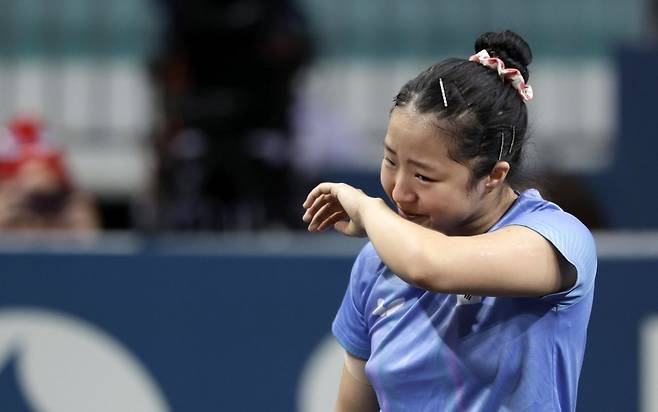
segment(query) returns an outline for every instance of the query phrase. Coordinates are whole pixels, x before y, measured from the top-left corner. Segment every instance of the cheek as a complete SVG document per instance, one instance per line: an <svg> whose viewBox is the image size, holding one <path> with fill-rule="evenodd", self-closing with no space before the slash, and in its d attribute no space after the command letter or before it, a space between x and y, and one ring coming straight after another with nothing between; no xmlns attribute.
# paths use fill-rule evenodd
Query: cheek
<svg viewBox="0 0 658 412"><path fill-rule="evenodd" d="M391 197L394 186L394 182L395 180L393 174L382 165L380 172L380 180L382 187L388 196Z"/></svg>
<svg viewBox="0 0 658 412"><path fill-rule="evenodd" d="M431 195L426 197L429 207L435 215L443 216L445 218L456 217L466 212L470 207L467 197L461 192L450 185L446 185L435 189Z"/></svg>

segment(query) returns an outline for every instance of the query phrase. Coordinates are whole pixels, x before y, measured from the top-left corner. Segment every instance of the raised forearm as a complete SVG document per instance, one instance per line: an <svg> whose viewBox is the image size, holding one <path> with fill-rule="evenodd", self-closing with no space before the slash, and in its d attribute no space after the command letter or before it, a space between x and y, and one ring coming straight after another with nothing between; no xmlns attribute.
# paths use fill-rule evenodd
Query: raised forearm
<svg viewBox="0 0 658 412"><path fill-rule="evenodd" d="M360 211L360 218L369 238L377 251L379 256L390 269L406 282L422 287L428 287L426 264L427 258L425 254L428 248L441 248L441 244L445 242L447 236L403 219L388 207L382 199L371 199L364 203ZM434 288L441 283L440 274L433 272L431 282Z"/></svg>

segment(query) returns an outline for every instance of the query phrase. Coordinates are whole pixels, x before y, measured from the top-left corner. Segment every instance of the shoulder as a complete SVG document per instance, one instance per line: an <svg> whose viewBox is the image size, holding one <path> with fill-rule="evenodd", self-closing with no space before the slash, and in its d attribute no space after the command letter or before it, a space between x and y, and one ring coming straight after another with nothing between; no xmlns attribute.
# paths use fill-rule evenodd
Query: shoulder
<svg viewBox="0 0 658 412"><path fill-rule="evenodd" d="M537 233L547 240L564 259L576 268L577 280L573 290L566 291L566 297L575 297L584 295L593 285L597 267L596 245L592 233L578 218L563 210L556 204L543 199L537 190L529 190L521 194L519 204L516 211L500 225L500 228L510 226L523 226Z"/></svg>
<svg viewBox="0 0 658 412"><path fill-rule="evenodd" d="M372 242L368 241L362 248L359 253L356 259L357 261L361 261L366 262L370 264L375 264L377 261L382 262L378 255Z"/></svg>
<svg viewBox="0 0 658 412"><path fill-rule="evenodd" d="M522 192L510 216L502 220L500 227L515 225L525 226L539 233L554 244L553 240L561 244L571 245L576 242L580 248L586 248L595 254L595 243L591 232L578 218L563 210L555 203L543 199L537 190L532 189Z"/></svg>
<svg viewBox="0 0 658 412"><path fill-rule="evenodd" d="M351 287L363 292L369 291L382 273L385 271L385 265L377 253L372 243L368 242L361 250L356 258L351 271L350 280Z"/></svg>
<svg viewBox="0 0 658 412"><path fill-rule="evenodd" d="M372 242L368 242L361 250L355 260L352 271L352 276L367 277L376 277L377 275L385 266L374 247Z"/></svg>

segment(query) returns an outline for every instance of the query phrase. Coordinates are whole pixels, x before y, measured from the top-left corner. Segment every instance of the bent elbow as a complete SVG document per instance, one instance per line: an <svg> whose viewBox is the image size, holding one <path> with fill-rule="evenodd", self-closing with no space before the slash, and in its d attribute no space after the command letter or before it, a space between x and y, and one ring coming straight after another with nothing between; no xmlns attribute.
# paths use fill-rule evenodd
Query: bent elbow
<svg viewBox="0 0 658 412"><path fill-rule="evenodd" d="M419 288L436 292L445 292L447 289L446 280L437 266L436 262L425 256L416 256L415 263L410 269L408 274L410 283Z"/></svg>
<svg viewBox="0 0 658 412"><path fill-rule="evenodd" d="M412 277L413 280L410 283L419 288L430 291L435 292L446 292L447 287L443 284L440 278L437 274L426 272L418 272L420 273L415 273Z"/></svg>

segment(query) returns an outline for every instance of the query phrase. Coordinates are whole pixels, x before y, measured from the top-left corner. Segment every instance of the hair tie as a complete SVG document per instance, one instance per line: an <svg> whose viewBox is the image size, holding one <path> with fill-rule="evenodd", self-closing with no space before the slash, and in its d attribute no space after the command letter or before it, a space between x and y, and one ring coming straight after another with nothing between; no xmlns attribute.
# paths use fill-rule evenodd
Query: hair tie
<svg viewBox="0 0 658 412"><path fill-rule="evenodd" d="M469 57L469 61L477 62L489 68L496 70L501 78L504 80L508 80L525 102L530 101L533 97L533 91L531 86L525 83L523 77L518 69L506 69L504 63L501 59L489 56L488 52L484 49L479 52Z"/></svg>

